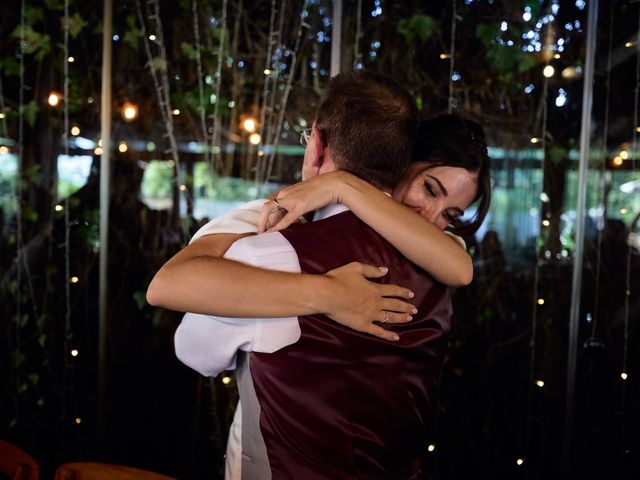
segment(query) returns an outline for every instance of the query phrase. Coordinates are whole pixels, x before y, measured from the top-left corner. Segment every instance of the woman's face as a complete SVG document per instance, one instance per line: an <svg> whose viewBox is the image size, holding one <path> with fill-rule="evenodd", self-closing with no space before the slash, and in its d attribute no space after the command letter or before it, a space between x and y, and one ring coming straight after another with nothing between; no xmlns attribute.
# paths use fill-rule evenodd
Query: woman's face
<svg viewBox="0 0 640 480"><path fill-rule="evenodd" d="M428 162L412 162L393 192L393 198L416 211L422 216L442 230L456 218L462 215L475 198L477 190L477 174L458 167L440 166L431 167Z"/></svg>

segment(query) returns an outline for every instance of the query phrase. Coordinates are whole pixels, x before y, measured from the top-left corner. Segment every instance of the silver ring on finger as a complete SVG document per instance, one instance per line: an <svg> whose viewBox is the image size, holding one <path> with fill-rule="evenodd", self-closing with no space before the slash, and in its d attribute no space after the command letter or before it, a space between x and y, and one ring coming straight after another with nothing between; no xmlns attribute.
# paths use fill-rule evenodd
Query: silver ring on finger
<svg viewBox="0 0 640 480"><path fill-rule="evenodd" d="M389 319L389 313L387 312L385 312L385 316L381 323L386 323Z"/></svg>
<svg viewBox="0 0 640 480"><path fill-rule="evenodd" d="M279 209L282 208L279 203L277 198L273 200L273 201Z"/></svg>

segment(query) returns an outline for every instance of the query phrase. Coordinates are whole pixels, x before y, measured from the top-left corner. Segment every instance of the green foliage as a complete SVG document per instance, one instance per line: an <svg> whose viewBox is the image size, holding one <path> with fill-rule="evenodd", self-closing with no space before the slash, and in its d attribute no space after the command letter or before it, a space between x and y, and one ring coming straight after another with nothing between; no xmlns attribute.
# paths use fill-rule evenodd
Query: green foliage
<svg viewBox="0 0 640 480"><path fill-rule="evenodd" d="M64 0L44 0L44 2L48 9L51 10L64 11Z"/></svg>
<svg viewBox="0 0 640 480"><path fill-rule="evenodd" d="M77 37L77 36L87 24L77 12L74 15L69 17L68 24L69 33L73 39ZM64 16L61 20L63 30L64 28Z"/></svg>
<svg viewBox="0 0 640 480"><path fill-rule="evenodd" d="M51 39L49 35L37 32L29 25L25 25L24 32L24 54L35 54L36 60L41 61L51 52ZM17 26L11 34L11 37L19 39L21 38L22 29L21 26Z"/></svg>
<svg viewBox="0 0 640 480"><path fill-rule="evenodd" d="M154 71L162 70L166 70L167 68L167 60L164 59L160 57L154 57L151 61L150 63L151 67Z"/></svg>
<svg viewBox="0 0 640 480"><path fill-rule="evenodd" d="M19 76L20 72L20 66L18 60L13 56L8 56L4 58L0 58L0 71L2 75L7 76Z"/></svg>
<svg viewBox="0 0 640 480"><path fill-rule="evenodd" d="M197 58L197 51L192 44L186 42L182 42L181 45L181 50L184 55L189 59L192 60L196 60Z"/></svg>
<svg viewBox="0 0 640 480"><path fill-rule="evenodd" d="M25 121L26 121L29 126L33 127L35 124L36 118L39 108L35 100L35 99L26 104L21 107L21 112Z"/></svg>
<svg viewBox="0 0 640 480"><path fill-rule="evenodd" d="M33 5L25 4L25 22L29 25L33 25L44 20L44 12L41 7L37 7Z"/></svg>
<svg viewBox="0 0 640 480"><path fill-rule="evenodd" d="M142 32L138 27L137 20L134 15L129 15L126 17L126 21L128 29L124 34L123 41L137 51L139 47L139 40Z"/></svg>
<svg viewBox="0 0 640 480"><path fill-rule="evenodd" d="M494 67L498 75L498 79L502 82L507 84L513 81L513 76L515 72L522 73L532 68L537 64L534 56L521 50L517 45L508 45L495 42L500 33L500 29L497 25L487 24L478 24L476 27L476 36L484 45L486 49L486 58Z"/></svg>
<svg viewBox="0 0 640 480"><path fill-rule="evenodd" d="M138 309L139 310L143 310L147 304L146 299L146 293L143 291L137 291L133 293L133 298L135 302Z"/></svg>
<svg viewBox="0 0 640 480"><path fill-rule="evenodd" d="M432 17L425 15L414 15L408 19L399 20L397 27L397 31L404 36L405 40L409 43L417 42L421 44L425 43L430 37L439 31L438 22Z"/></svg>

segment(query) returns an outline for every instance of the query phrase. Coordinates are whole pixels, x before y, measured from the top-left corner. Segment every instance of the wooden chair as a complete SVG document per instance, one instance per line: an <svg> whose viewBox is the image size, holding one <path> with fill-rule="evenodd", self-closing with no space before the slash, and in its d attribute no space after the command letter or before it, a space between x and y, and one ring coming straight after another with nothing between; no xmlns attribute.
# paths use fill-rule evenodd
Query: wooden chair
<svg viewBox="0 0 640 480"><path fill-rule="evenodd" d="M40 468L35 459L18 447L4 440L0 440L0 473L6 475L12 480L39 480Z"/></svg>
<svg viewBox="0 0 640 480"><path fill-rule="evenodd" d="M103 463L87 462L79 462L77 463L69 463L59 466L55 475L55 480L175 480L174 478L148 471L131 467Z"/></svg>

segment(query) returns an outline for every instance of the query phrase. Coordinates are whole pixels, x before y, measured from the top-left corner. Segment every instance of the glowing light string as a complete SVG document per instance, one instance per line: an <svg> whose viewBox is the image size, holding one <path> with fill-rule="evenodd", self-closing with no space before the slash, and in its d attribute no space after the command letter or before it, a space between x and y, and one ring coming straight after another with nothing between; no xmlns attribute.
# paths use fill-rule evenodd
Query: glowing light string
<svg viewBox="0 0 640 480"><path fill-rule="evenodd" d="M626 444L625 435L626 430L625 419L626 404L625 399L628 374L627 369L629 342L629 322L630 310L629 306L631 291L631 263L632 247L627 241L627 249L625 279L624 306L624 320L623 353L621 378L623 379L621 391L621 434L623 442ZM632 151L631 160L632 170L636 171L637 135L637 128L639 119L638 110L638 105L640 94L640 41L636 43L636 80L634 96L634 117L632 143ZM638 14L638 35L640 35L640 8Z"/></svg>
<svg viewBox="0 0 640 480"><path fill-rule="evenodd" d="M208 137L206 122L204 95L203 72L201 58L201 47L198 17L198 4L197 0L193 0L192 5L193 21L196 50L196 60L198 84L199 102L199 113L200 125L204 142L206 145ZM204 151L207 164L210 164L211 161L209 149L205 148Z"/></svg>
<svg viewBox="0 0 640 480"><path fill-rule="evenodd" d="M174 186L184 184L181 180L182 172L174 129L173 116L170 101L170 91L167 71L168 67L166 52L164 45L163 31L159 11L159 6L157 0L148 0L147 4L151 11L149 18L155 25L156 44L160 52L159 60L153 57L149 40L146 34L146 26L140 0L136 0L137 13L140 25L140 32L147 58L147 64L153 80L163 121L165 126L165 136L169 141L169 149L164 153L171 153L174 164L174 176L173 180ZM181 195L182 189L178 189L178 203ZM182 232L186 237L186 232ZM179 204L177 209L179 213Z"/></svg>
<svg viewBox="0 0 640 480"><path fill-rule="evenodd" d="M603 156L599 172L599 183L602 188L601 219L601 223L598 227L598 231L596 255L595 290L593 313L591 333L590 337L595 339L599 317L600 284L601 270L602 244L603 232L607 213L605 207L605 199L606 187L605 183L606 167L606 155ZM607 70L605 89L605 105L604 120L602 142L602 151L607 153L607 146L608 140L610 100L610 84L612 64L613 24L614 15L613 12L613 4L610 7L609 32Z"/></svg>
<svg viewBox="0 0 640 480"><path fill-rule="evenodd" d="M277 7L277 0L272 0L271 5L269 31L265 64L265 80L263 86L262 104L260 113L261 139L261 151L264 154L258 158L255 171L255 181L259 189L265 162L264 153L266 153L266 145L272 144L273 120L274 119L277 84L279 76L279 65L283 49L282 40L282 34L284 23L285 3L284 0L279 11ZM279 12L279 17L277 30L275 27L276 12ZM273 54L273 46L278 44L277 55Z"/></svg>
<svg viewBox="0 0 640 480"><path fill-rule="evenodd" d="M362 68L362 52L360 48L360 45L362 37L362 0L358 0L356 10L356 29L354 41L354 52L353 69L358 69Z"/></svg>
<svg viewBox="0 0 640 480"><path fill-rule="evenodd" d="M450 45L449 72L449 85L448 108L448 113L451 114L456 107L455 102L456 104L453 94L453 81L455 62L455 44L456 32L457 10L456 0L452 0L452 8L451 31Z"/></svg>
<svg viewBox="0 0 640 480"><path fill-rule="evenodd" d="M308 0L305 0L300 16L294 48L291 54L292 58L286 83L280 104L276 126L276 130L272 144L273 146L268 157L268 165L264 177L264 186L268 182L271 177L272 168L280 138L287 103L289 95L292 89L293 80L296 72L297 60L301 42L303 35L303 29L311 27L305 21L306 14L308 6Z"/></svg>
<svg viewBox="0 0 640 480"><path fill-rule="evenodd" d="M218 61L214 78L214 97L215 95L214 111L210 118L212 123L211 136L211 174L210 179L212 180L216 171L215 166L216 155L221 152L221 134L219 109L222 74L222 68L225 45L225 40L227 33L227 14L228 4L227 0L223 0L222 7L222 15L220 23L221 32L219 38L219 42L217 56Z"/></svg>
<svg viewBox="0 0 640 480"><path fill-rule="evenodd" d="M70 257L70 230L69 195L66 195L64 202L65 240L64 244L65 264L65 333L64 349L65 353L69 351L69 345L71 341L71 294L70 290L71 286ZM64 49L63 70L64 81L63 88L63 133L62 137L64 153L67 159L69 156L69 145L68 141L69 129L69 21L69 0L65 0L64 7L64 34L63 51Z"/></svg>

